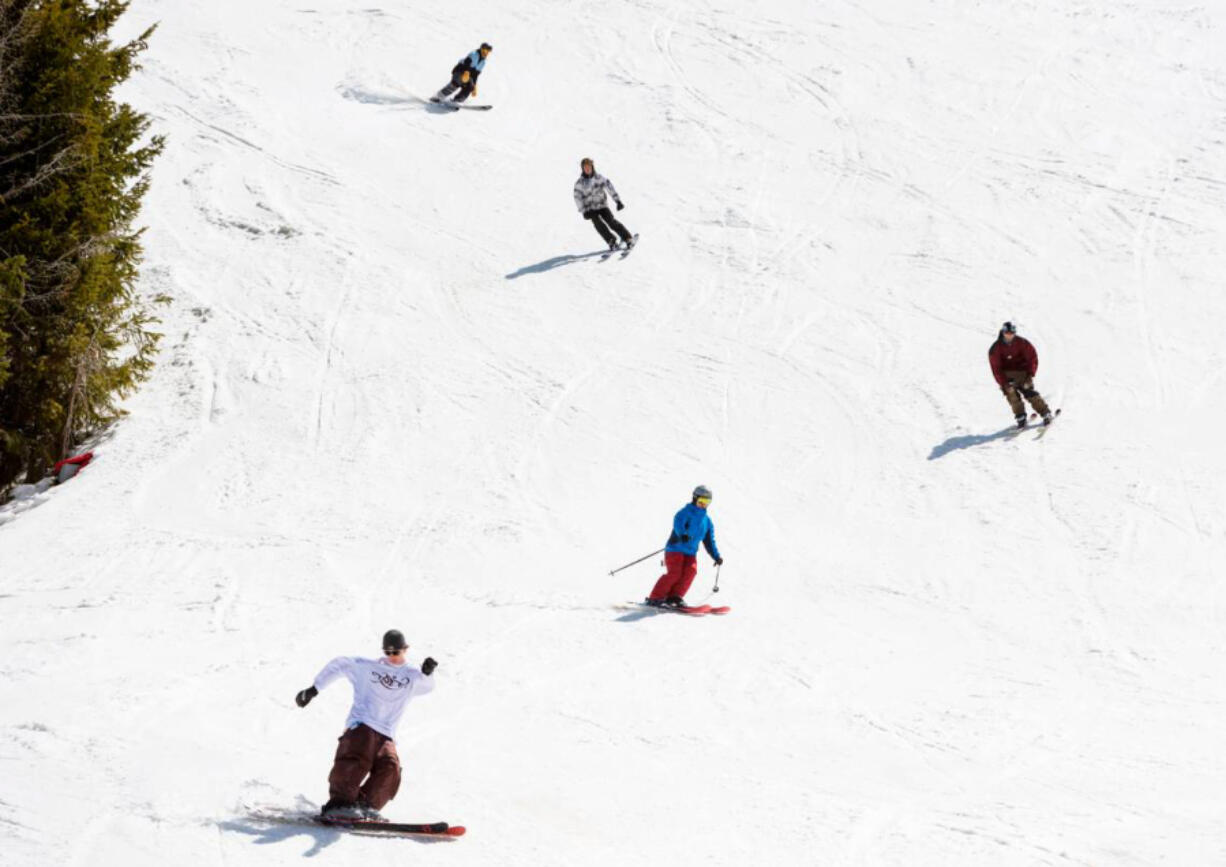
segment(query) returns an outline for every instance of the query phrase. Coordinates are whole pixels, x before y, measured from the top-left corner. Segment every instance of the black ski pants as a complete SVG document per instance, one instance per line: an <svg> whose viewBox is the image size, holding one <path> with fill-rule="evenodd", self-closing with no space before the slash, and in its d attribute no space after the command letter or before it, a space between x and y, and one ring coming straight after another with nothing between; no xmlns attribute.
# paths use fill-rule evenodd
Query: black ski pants
<svg viewBox="0 0 1226 867"><path fill-rule="evenodd" d="M584 212L584 217L591 221L602 238L608 244L615 240L614 231L623 241L627 242L633 237L623 224L614 217L608 206L601 208Z"/></svg>
<svg viewBox="0 0 1226 867"><path fill-rule="evenodd" d="M439 97L443 98L450 97L453 92L460 91L453 97L455 102L462 102L472 95L472 88L477 82L472 80L464 81L460 81L460 75L455 75L443 86L443 90L439 91Z"/></svg>

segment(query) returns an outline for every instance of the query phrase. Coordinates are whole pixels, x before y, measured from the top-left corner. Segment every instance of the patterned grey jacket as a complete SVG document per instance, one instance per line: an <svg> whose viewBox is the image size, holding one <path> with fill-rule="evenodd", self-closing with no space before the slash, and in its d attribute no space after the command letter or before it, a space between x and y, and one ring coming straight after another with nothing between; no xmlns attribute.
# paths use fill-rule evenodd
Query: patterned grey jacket
<svg viewBox="0 0 1226 867"><path fill-rule="evenodd" d="M594 173L590 176L581 175L574 185L574 197L577 208L582 213L607 207L606 188L616 202L620 202L619 196L611 181L598 173Z"/></svg>

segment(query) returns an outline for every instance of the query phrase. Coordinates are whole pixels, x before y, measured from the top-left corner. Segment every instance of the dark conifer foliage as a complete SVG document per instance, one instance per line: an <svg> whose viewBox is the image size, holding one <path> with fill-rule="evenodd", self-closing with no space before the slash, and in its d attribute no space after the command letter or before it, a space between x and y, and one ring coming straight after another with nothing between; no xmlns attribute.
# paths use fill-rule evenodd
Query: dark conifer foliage
<svg viewBox="0 0 1226 867"><path fill-rule="evenodd" d="M152 29L127 44L113 45L107 34L129 3L111 0L0 0L0 491L23 475L35 478L87 436L118 415L117 402L150 373L158 336L149 306L136 292L140 232L132 227L148 183L148 168L163 146L160 136L148 137L149 118L114 100L114 90L130 75Z"/></svg>

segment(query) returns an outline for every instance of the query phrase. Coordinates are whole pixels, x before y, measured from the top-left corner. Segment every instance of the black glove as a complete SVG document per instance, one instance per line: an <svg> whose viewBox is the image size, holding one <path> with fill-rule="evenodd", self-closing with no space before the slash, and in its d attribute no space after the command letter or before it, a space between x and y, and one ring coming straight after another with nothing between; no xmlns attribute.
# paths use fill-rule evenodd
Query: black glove
<svg viewBox="0 0 1226 867"><path fill-rule="evenodd" d="M687 543L691 540L690 534L684 534L680 536L680 541Z"/></svg>
<svg viewBox="0 0 1226 867"><path fill-rule="evenodd" d="M623 209L624 205L622 201L618 200L616 203L616 209L619 211Z"/></svg>
<svg viewBox="0 0 1226 867"><path fill-rule="evenodd" d="M590 221L593 217L594 211L583 211L583 218Z"/></svg>
<svg viewBox="0 0 1226 867"><path fill-rule="evenodd" d="M437 666L438 662L431 657L427 657L423 662L421 666L421 672L427 676L430 676Z"/></svg>
<svg viewBox="0 0 1226 867"><path fill-rule="evenodd" d="M298 692L295 698L296 704L301 708L306 707L314 697L318 694L318 690L313 685Z"/></svg>
<svg viewBox="0 0 1226 867"><path fill-rule="evenodd" d="M722 557L715 557L713 561L716 566L722 566L723 562L724 562Z"/></svg>

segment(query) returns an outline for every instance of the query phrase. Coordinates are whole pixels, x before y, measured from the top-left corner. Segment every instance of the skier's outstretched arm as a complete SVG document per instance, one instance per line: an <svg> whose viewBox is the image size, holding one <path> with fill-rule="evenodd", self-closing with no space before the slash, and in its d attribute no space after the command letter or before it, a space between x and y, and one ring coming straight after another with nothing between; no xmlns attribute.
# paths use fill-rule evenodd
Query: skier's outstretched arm
<svg viewBox="0 0 1226 867"><path fill-rule="evenodd" d="M414 693L418 695L426 694L434 689L435 685L433 673L438 664L432 657L428 657L422 662L420 671L421 675L415 679L414 688Z"/></svg>
<svg viewBox="0 0 1226 867"><path fill-rule="evenodd" d="M337 678L343 676L349 676L354 660L350 657L337 657L330 661L316 676L311 686L301 691L296 695L295 700L299 707L306 707L319 691Z"/></svg>

